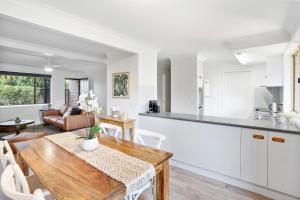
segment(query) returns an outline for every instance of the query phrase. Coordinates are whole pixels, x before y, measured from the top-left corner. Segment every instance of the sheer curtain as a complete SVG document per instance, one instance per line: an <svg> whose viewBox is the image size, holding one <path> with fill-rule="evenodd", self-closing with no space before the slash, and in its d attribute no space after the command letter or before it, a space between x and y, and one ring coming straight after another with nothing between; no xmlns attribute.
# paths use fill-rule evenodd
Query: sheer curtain
<svg viewBox="0 0 300 200"><path fill-rule="evenodd" d="M89 89L89 80L87 79L81 79L80 82L80 94L86 93L84 94L88 93Z"/></svg>

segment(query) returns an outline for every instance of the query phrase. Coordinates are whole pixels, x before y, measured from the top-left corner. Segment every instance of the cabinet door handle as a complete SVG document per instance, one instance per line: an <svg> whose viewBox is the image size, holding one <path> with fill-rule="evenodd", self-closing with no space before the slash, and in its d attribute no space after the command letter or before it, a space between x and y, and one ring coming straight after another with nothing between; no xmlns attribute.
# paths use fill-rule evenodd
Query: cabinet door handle
<svg viewBox="0 0 300 200"><path fill-rule="evenodd" d="M253 138L256 139L263 140L264 138L264 136L259 134L253 134Z"/></svg>
<svg viewBox="0 0 300 200"><path fill-rule="evenodd" d="M276 137L272 137L272 141L275 142L284 143L285 141L285 139L283 138Z"/></svg>

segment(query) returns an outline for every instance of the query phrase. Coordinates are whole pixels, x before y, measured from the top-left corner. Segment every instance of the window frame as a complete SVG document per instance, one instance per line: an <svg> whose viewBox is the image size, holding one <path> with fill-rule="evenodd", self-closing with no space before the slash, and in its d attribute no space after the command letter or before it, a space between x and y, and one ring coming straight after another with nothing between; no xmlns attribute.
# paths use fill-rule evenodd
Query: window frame
<svg viewBox="0 0 300 200"><path fill-rule="evenodd" d="M16 76L25 76L34 78L33 91L33 104L24 104L6 105L0 105L0 107L15 106L33 105L46 104L51 104L51 89L52 75L48 74L44 74L28 73L20 72L4 71L0 71L0 77L1 75ZM36 100L36 78L48 78L50 79L49 96L49 102L45 103L37 103Z"/></svg>

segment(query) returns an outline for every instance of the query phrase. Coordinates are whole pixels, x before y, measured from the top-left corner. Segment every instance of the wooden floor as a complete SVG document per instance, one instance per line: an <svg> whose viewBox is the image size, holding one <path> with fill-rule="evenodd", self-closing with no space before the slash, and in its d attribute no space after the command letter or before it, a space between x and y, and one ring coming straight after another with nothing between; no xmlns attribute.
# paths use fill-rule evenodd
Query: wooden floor
<svg viewBox="0 0 300 200"><path fill-rule="evenodd" d="M262 196L230 185L207 178L187 171L181 169L176 167L170 166L170 200L270 200L270 199ZM151 190L147 190L138 200L151 200Z"/></svg>
<svg viewBox="0 0 300 200"><path fill-rule="evenodd" d="M198 175L176 167L170 166L170 200L269 200L271 199L262 196L233 186ZM52 134L59 132L59 130L50 127L46 127L40 126L37 131L46 131ZM151 190L148 190L140 196L139 200L152 200ZM6 198L2 196L0 189L0 200L5 200ZM47 200L52 200L48 196Z"/></svg>
<svg viewBox="0 0 300 200"><path fill-rule="evenodd" d="M233 186L216 181L190 172L171 166L170 169L170 200L270 200L270 199L248 191L241 189L237 188ZM139 200L153 200L150 189L148 190L140 196ZM9 200L3 196L0 189L0 199L3 200ZM53 200L49 195L45 200Z"/></svg>

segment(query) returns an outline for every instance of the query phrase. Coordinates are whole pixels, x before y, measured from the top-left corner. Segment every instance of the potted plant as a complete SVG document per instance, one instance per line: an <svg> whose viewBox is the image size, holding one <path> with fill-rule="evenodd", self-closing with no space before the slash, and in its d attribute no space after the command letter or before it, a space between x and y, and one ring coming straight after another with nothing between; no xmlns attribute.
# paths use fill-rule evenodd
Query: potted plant
<svg viewBox="0 0 300 200"><path fill-rule="evenodd" d="M81 146L84 150L89 151L91 151L97 148L99 144L97 136L97 133L102 129L96 124L92 127L90 127L90 114L95 114L93 115L99 114L102 112L102 108L98 106L97 99L95 95L92 90L87 94L81 94L79 97L78 105L79 103L79 108L85 111L86 113L86 130L87 136L81 137L79 138L83 138L83 140Z"/></svg>
<svg viewBox="0 0 300 200"><path fill-rule="evenodd" d="M21 121L20 117L16 117L15 119L15 123L20 123Z"/></svg>

